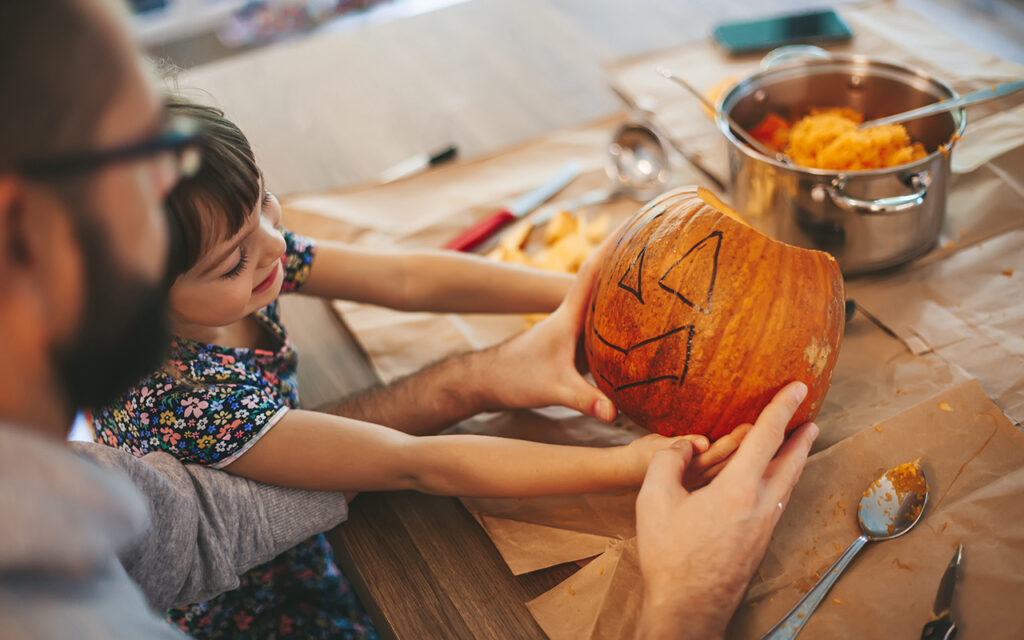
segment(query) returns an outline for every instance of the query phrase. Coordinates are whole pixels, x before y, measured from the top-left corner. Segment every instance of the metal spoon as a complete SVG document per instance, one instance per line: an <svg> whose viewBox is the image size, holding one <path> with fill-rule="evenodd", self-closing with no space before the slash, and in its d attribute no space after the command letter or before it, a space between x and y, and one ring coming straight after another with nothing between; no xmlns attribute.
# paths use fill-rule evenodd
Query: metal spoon
<svg viewBox="0 0 1024 640"><path fill-rule="evenodd" d="M866 542L887 540L903 535L919 521L927 502L928 488L924 474L916 461L888 470L869 487L860 501L858 509L858 520L862 533L829 568L810 591L773 627L760 640L792 639L796 637L810 616Z"/></svg>
<svg viewBox="0 0 1024 640"><path fill-rule="evenodd" d="M659 67L658 72L663 76L677 83L693 95L709 110L725 120L733 131L738 135L749 145L762 154L784 164L791 165L792 163L785 154L770 149L751 135L727 113L718 109L695 88L682 78L665 67Z"/></svg>
<svg viewBox="0 0 1024 640"><path fill-rule="evenodd" d="M998 84L992 87L973 92L955 99L942 101L893 115L864 122L858 126L858 130L882 125L898 123L945 112L962 107L1000 98L1024 89L1024 80Z"/></svg>

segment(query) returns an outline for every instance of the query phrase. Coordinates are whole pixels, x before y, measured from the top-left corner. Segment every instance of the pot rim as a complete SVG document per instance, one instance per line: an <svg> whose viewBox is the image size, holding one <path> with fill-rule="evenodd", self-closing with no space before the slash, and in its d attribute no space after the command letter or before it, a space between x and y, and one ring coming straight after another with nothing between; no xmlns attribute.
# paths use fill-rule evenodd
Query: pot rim
<svg viewBox="0 0 1024 640"><path fill-rule="evenodd" d="M947 84L922 70L891 60L862 55L830 54L825 58L803 58L787 61L759 71L741 80L721 95L716 105L715 123L732 147L754 160L775 166L780 169L802 174L834 179L840 176L853 175L858 177L889 176L895 171L919 172L943 154L947 162L955 144L950 144L945 155L939 148L918 161L886 168L863 170L829 170L786 164L758 152L733 134L730 126L723 116L726 102L740 89L751 88L745 95L751 93L769 80L779 76L787 76L798 72L817 69L821 72L842 69L862 68L868 76L872 68L885 70L887 75L896 75L898 80L904 80L912 77L933 85L946 92L945 99L955 99L960 95ZM960 108L949 112L957 126L951 140L962 138L967 122L965 108Z"/></svg>

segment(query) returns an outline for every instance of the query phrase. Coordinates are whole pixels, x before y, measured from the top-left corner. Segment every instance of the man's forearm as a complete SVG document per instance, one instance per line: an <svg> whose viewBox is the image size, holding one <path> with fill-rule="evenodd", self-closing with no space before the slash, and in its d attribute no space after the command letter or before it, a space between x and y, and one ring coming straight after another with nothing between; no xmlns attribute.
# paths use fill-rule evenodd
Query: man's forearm
<svg viewBox="0 0 1024 640"><path fill-rule="evenodd" d="M645 588L644 600L638 625L636 631L635 640L719 640L724 637L728 616L720 621L716 615L718 607L711 603L678 597L675 593L670 592L663 598L649 588Z"/></svg>
<svg viewBox="0 0 1024 640"><path fill-rule="evenodd" d="M329 410L333 414L383 425L414 435L433 434L454 423L480 412L503 407L490 380L494 371L493 360L499 346L453 357L385 386L374 388L345 400Z"/></svg>

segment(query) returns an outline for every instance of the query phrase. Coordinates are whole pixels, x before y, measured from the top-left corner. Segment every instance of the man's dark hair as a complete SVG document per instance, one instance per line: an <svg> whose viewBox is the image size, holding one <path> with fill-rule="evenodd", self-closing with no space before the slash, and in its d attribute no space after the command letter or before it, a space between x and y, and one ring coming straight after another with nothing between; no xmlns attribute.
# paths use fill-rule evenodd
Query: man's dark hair
<svg viewBox="0 0 1024 640"><path fill-rule="evenodd" d="M120 92L132 59L123 52L124 45L99 2L87 3L82 0L4 0L0 5L0 173L28 159L47 158L92 149L98 125L105 109Z"/></svg>

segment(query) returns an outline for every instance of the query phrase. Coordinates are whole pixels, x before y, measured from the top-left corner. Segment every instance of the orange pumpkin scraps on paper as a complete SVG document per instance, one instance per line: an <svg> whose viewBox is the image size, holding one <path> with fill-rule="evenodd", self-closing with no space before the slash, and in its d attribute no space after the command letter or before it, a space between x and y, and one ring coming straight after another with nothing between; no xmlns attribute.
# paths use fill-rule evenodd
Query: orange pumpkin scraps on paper
<svg viewBox="0 0 1024 640"><path fill-rule="evenodd" d="M601 243L610 232L610 216L605 213L590 222L582 210L575 215L562 209L556 213L542 230L543 244L534 251L528 252L524 247L528 244L534 225L529 219L520 222L504 234L497 246L486 254L487 259L564 273L576 273L582 264ZM547 317L547 313L525 314L525 326L529 327Z"/></svg>
<svg viewBox="0 0 1024 640"><path fill-rule="evenodd" d="M644 427L664 435L703 434L715 440L742 424L752 422L776 392L789 381L802 380L810 392L788 426L789 430L817 416L830 384L844 328L844 286L836 260L826 253L801 249L771 239L746 224L708 191L697 187L683 187L660 196L640 210L622 230L598 272L585 323L585 350L596 382L622 412Z"/></svg>

